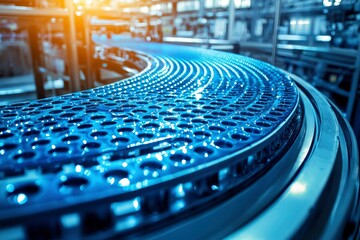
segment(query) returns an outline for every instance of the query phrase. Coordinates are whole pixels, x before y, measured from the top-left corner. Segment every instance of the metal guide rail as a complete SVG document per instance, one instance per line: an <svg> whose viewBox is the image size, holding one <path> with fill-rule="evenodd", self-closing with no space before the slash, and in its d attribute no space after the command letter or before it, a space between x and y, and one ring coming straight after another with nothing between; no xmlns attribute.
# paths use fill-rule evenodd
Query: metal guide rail
<svg viewBox="0 0 360 240"><path fill-rule="evenodd" d="M116 58L122 63L140 72L125 80L102 87L58 97L0 107L0 236L19 238L140 238L145 237L156 238L185 237L190 230L195 238L220 238L241 235L254 237L258 234L250 228L285 197L284 209L293 212L300 208L291 199L294 189L303 196L310 194L304 203L299 203L303 211L279 238L288 238L300 233L305 236L310 232L303 230L304 222L313 221L311 211L321 200L330 205L328 210L339 218L332 226L341 235L351 224L355 225L358 176L357 149L353 149L354 139L351 131L340 115L335 115L329 103L317 92L298 79L298 87L289 75L270 65L256 60L236 55L186 47L136 42L113 43L102 48L106 63L112 62L112 69L116 69ZM328 217L318 219L313 232L320 235L329 234L326 227ZM315 177L311 174L299 183L296 179L302 177L311 163L318 180L307 186ZM343 178L347 180L348 191L343 198L335 198L343 185ZM329 199L323 200L325 190L332 193ZM354 227L346 236L353 236L358 228ZM325 165L317 166L316 161L323 161ZM341 201L341 208L337 207L336 201ZM340 130L338 124L344 122Z"/></svg>

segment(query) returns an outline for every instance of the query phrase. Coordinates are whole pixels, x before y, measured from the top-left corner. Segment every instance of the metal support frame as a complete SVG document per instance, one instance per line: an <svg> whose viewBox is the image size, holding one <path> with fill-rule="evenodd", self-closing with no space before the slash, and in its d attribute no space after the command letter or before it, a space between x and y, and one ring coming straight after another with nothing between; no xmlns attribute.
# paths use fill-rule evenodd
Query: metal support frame
<svg viewBox="0 0 360 240"><path fill-rule="evenodd" d="M76 36L75 21L74 6L72 1L70 0L66 0L66 8L67 8L69 12L69 16L65 21L65 27L68 31L65 32L65 38L67 49L67 54L69 69L70 83L70 87L71 91L79 91L81 88L80 80L79 75L78 56L77 51L77 45Z"/></svg>
<svg viewBox="0 0 360 240"><path fill-rule="evenodd" d="M40 62L39 56L40 56L39 46L38 39L38 28L34 25L30 26L29 26L28 30L29 40L30 49L31 51L32 65L34 77L34 82L35 82L37 98L39 99L44 98L46 97L45 92L43 77L39 70Z"/></svg>
<svg viewBox="0 0 360 240"><path fill-rule="evenodd" d="M278 38L278 29L280 21L281 9L281 0L275 0L275 6L274 25L273 37L272 46L272 51L271 60L271 64L275 65L276 59L277 48Z"/></svg>
<svg viewBox="0 0 360 240"><path fill-rule="evenodd" d="M235 19L235 5L234 0L229 0L229 4L228 13L229 11L228 18L228 29L227 33L228 37L228 40L232 40L233 36L233 31Z"/></svg>
<svg viewBox="0 0 360 240"><path fill-rule="evenodd" d="M68 10L59 8L45 9L31 7L11 6L0 6L0 16L11 16L32 17L67 17L69 16L69 12Z"/></svg>
<svg viewBox="0 0 360 240"><path fill-rule="evenodd" d="M92 50L93 46L92 43L91 34L90 17L87 15L85 15L84 18L84 32L85 36L86 54L86 75L85 88L90 88L94 87L94 74L92 61L93 49Z"/></svg>

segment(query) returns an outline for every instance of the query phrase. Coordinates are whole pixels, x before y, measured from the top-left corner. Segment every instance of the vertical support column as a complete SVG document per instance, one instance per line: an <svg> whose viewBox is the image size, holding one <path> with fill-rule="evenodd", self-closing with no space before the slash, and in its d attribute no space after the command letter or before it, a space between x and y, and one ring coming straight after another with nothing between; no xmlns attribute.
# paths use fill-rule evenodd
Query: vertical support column
<svg viewBox="0 0 360 240"><path fill-rule="evenodd" d="M67 52L67 56L69 71L70 81L70 85L71 91L80 91L81 87L79 75L78 57L77 48L76 36L75 21L75 11L74 7L73 2L72 0L66 0L66 7L68 10L69 15L68 18L64 19L65 37Z"/></svg>
<svg viewBox="0 0 360 240"><path fill-rule="evenodd" d="M42 74L39 72L40 62L40 58L39 58L41 54L39 50L38 33L38 28L34 25L32 25L28 27L29 42L31 54L33 71L37 97L39 99L44 98L46 97L45 92L43 78Z"/></svg>
<svg viewBox="0 0 360 240"><path fill-rule="evenodd" d="M273 37L272 46L272 51L271 60L271 64L275 65L276 59L277 50L278 34L278 29L280 21L281 11L281 0L275 0L275 6L274 25Z"/></svg>
<svg viewBox="0 0 360 240"><path fill-rule="evenodd" d="M346 116L349 121L351 121L351 119L355 102L356 99L359 86L360 70L360 43L359 41L357 52L356 60L354 65L355 69L354 73L353 74L351 86L347 104L346 112ZM360 40L360 33L358 37Z"/></svg>
<svg viewBox="0 0 360 240"><path fill-rule="evenodd" d="M85 88L89 89L94 87L94 81L92 63L93 50L91 34L90 21L90 17L87 15L85 15L84 18L84 28L83 30L85 35L86 55L86 72L87 70L86 79L86 84Z"/></svg>
<svg viewBox="0 0 360 240"><path fill-rule="evenodd" d="M199 10L199 16L197 17L202 18L205 16L205 0L199 0L199 5L200 3Z"/></svg>
<svg viewBox="0 0 360 240"><path fill-rule="evenodd" d="M229 0L228 15L228 21L227 38L228 40L232 40L233 36L233 32L235 19L235 5L234 0Z"/></svg>

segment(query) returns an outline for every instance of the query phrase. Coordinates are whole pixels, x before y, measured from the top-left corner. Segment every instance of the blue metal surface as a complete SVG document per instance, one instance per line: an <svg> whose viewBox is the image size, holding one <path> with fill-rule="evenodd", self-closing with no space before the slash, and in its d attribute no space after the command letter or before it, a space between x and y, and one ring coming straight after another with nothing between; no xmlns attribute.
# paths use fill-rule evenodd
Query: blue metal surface
<svg viewBox="0 0 360 240"><path fill-rule="evenodd" d="M142 72L128 79L107 86L58 97L0 107L0 219L3 223L8 220L45 212L73 207L70 211L83 204L104 200L115 201L140 197L148 199L156 188L161 192L165 183L183 177L182 183L199 179L203 170L217 164L227 163L230 167L230 160L238 163L240 158L246 159L247 172L256 171L256 165L271 165L274 141L265 143L264 139L277 133L285 140L293 133L292 121L296 115L299 102L298 92L292 80L278 69L260 61L237 55L185 47L154 44L127 43L118 47L134 48L149 63ZM267 148L268 155L252 164L254 154ZM157 212L162 210L150 202L149 204L141 204L142 208ZM201 194L207 191L201 183L192 185ZM217 188L218 179L209 184L210 188ZM158 193L154 198L152 194L149 199L155 199L162 195ZM285 143L278 139L277 145ZM253 153L242 154L253 149Z"/></svg>

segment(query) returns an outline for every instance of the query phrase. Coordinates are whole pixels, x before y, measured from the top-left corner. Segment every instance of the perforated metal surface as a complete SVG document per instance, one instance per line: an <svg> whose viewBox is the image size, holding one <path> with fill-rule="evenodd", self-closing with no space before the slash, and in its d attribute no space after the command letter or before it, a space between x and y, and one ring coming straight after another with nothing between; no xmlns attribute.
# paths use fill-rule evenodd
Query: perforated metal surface
<svg viewBox="0 0 360 240"><path fill-rule="evenodd" d="M0 107L0 184L1 220L53 210L108 198L127 199L142 196L141 190L156 186L162 189L162 184L176 178L194 175L214 163L226 162L228 156L247 159L248 172L257 170L256 165L267 165L272 159L270 155L263 156L262 161L252 162L252 158L247 155L242 156L242 151L259 148L255 153L267 147L267 154L273 154L274 144L284 144L297 126L293 116L298 116L297 108L299 99L297 90L292 80L274 67L259 61L236 55L184 47L150 44L143 46L129 43L125 46L143 51L147 54L137 53L149 64L142 72L126 80L100 88L43 100ZM277 133L285 140L277 139L265 144L261 141L271 134ZM220 186L210 185L215 188Z"/></svg>

